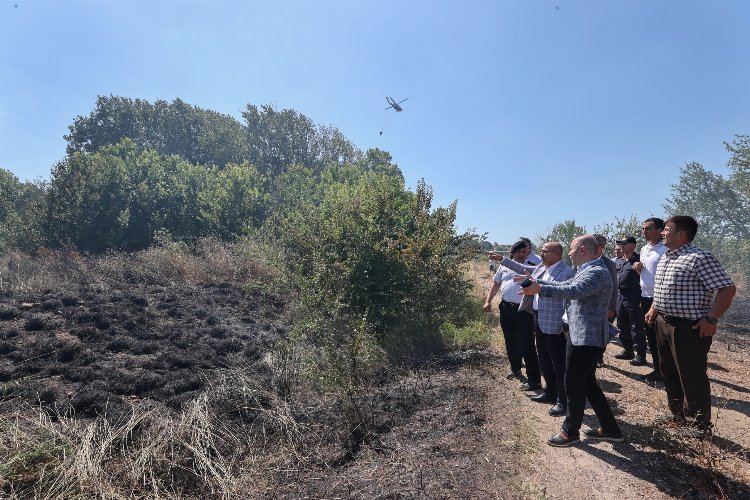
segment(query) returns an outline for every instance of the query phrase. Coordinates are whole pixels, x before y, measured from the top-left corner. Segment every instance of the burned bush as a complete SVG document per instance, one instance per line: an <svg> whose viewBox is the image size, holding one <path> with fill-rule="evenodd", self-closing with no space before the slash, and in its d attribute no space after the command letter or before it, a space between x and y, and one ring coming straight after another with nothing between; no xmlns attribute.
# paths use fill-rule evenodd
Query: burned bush
<svg viewBox="0 0 750 500"><path fill-rule="evenodd" d="M10 306L2 305L0 308L0 320L7 321L15 319L18 313L17 308Z"/></svg>
<svg viewBox="0 0 750 500"><path fill-rule="evenodd" d="M24 324L24 330L29 331L37 331L44 330L48 323L44 316L38 315L33 315L27 319Z"/></svg>

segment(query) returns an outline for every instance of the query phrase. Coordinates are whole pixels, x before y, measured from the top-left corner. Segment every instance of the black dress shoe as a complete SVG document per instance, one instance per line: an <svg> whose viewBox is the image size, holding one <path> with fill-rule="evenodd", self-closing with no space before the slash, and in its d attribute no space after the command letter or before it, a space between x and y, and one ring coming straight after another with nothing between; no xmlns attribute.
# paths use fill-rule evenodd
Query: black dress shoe
<svg viewBox="0 0 750 500"><path fill-rule="evenodd" d="M602 440L614 442L624 442L624 437L622 432L605 432L600 428L596 429L589 429L584 431L584 435L592 439Z"/></svg>
<svg viewBox="0 0 750 500"><path fill-rule="evenodd" d="M522 374L520 369L516 371L510 370L506 375L506 379L520 378Z"/></svg>
<svg viewBox="0 0 750 500"><path fill-rule="evenodd" d="M623 351L618 354L617 353L614 357L617 359L627 360L631 360L635 358L635 352L624 349Z"/></svg>
<svg viewBox="0 0 750 500"><path fill-rule="evenodd" d="M662 380L662 376L660 372L659 372L655 370L647 374L640 377L640 380L648 382L653 382Z"/></svg>
<svg viewBox="0 0 750 500"><path fill-rule="evenodd" d="M630 362L631 365L636 366L642 366L646 364L647 362L644 355L636 355Z"/></svg>
<svg viewBox="0 0 750 500"><path fill-rule="evenodd" d="M519 385L519 389L523 391L530 391L538 389L542 387L540 383L530 383L526 382L528 383L523 383Z"/></svg>
<svg viewBox="0 0 750 500"><path fill-rule="evenodd" d="M552 416L565 416L566 414L566 407L563 406L558 403L549 409L548 413Z"/></svg>
<svg viewBox="0 0 750 500"><path fill-rule="evenodd" d="M566 447L571 445L580 441L580 438L577 436L574 437L565 435L561 430L559 433L553 436L548 439L548 445L556 447Z"/></svg>
<svg viewBox="0 0 750 500"><path fill-rule="evenodd" d="M556 402L556 398L549 395L545 393L542 393L537 395L530 397L530 400L535 402L542 403L549 403L551 404Z"/></svg>

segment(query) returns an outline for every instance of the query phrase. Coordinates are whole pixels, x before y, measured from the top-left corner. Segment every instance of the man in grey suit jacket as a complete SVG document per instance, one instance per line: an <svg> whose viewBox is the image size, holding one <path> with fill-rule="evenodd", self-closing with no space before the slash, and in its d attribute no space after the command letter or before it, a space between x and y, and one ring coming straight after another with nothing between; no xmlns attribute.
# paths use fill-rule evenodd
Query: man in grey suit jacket
<svg viewBox="0 0 750 500"><path fill-rule="evenodd" d="M566 414L567 398L564 384L565 370L566 340L563 331L563 322L562 317L565 310L565 300L561 298L527 296L523 297L519 308L533 313L536 338L536 345L541 371L547 385L542 393L530 398L536 402L553 404L549 411L551 416L562 416ZM560 282L570 279L575 273L562 259L563 246L558 242L546 242L541 251L542 264L536 267L525 266L505 257L500 264L524 275L530 271L532 278Z"/></svg>
<svg viewBox="0 0 750 500"><path fill-rule="evenodd" d="M580 440L579 434L587 398L599 421L601 427L583 432L589 438L613 441L623 441L623 436L607 400L597 382L595 374L597 361L610 339L612 328L608 321L607 314L612 288L611 274L597 254L599 244L592 235L584 235L573 239L569 253L573 263L578 269L575 277L563 282L537 280L520 292L524 295L532 295L537 293L542 297L567 299L566 309L567 325L564 329L567 337L565 382L568 404L566 417L561 430L547 441L549 445L559 447L568 446Z"/></svg>

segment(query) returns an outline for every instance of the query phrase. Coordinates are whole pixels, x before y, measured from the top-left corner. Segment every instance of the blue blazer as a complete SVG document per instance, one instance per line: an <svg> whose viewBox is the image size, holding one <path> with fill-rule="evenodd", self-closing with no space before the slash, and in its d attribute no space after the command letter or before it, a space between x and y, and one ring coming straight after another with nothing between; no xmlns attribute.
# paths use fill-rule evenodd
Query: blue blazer
<svg viewBox="0 0 750 500"><path fill-rule="evenodd" d="M605 347L610 340L611 332L607 316L608 309L612 292L612 282L611 275L605 262L600 259L596 259L570 279L563 282L545 281L538 281L541 286L539 296L558 298L567 300L566 306L567 318L570 331L570 342L576 346L586 345L590 346Z"/></svg>

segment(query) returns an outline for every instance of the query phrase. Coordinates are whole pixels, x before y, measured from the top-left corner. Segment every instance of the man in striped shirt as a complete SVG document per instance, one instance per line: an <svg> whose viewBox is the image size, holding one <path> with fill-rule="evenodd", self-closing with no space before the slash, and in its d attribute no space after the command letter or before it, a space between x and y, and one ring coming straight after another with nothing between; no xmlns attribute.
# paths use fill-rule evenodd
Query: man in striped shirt
<svg viewBox="0 0 750 500"><path fill-rule="evenodd" d="M711 403L710 384L707 373L707 357L717 326L718 320L731 305L736 289L731 279L713 255L696 247L691 244L697 232L698 224L691 216L673 216L666 221L662 235L667 251L658 262L656 271L653 303L645 319L650 324L655 324L661 373L665 384L672 423L691 425L686 429L689 436L700 437L711 435Z"/></svg>

